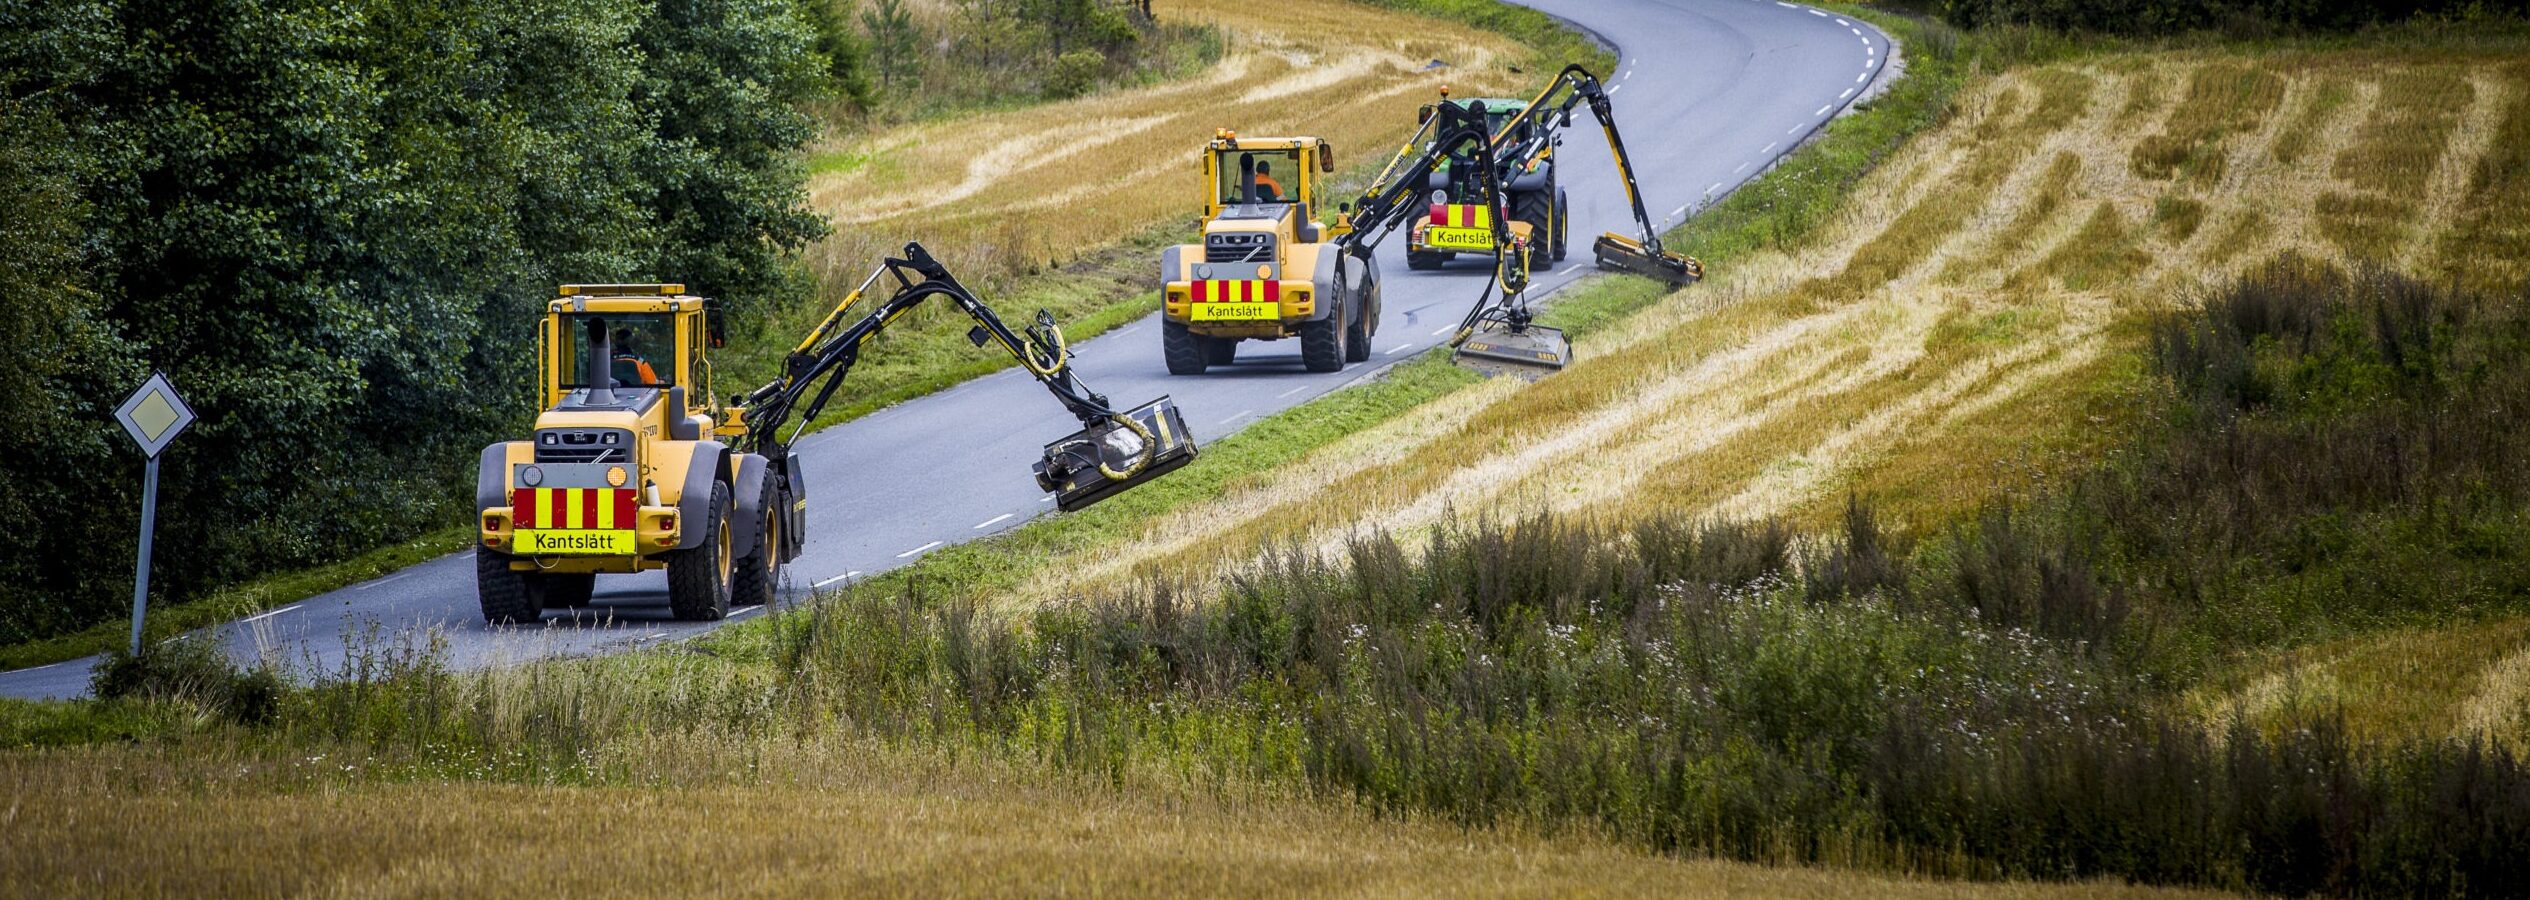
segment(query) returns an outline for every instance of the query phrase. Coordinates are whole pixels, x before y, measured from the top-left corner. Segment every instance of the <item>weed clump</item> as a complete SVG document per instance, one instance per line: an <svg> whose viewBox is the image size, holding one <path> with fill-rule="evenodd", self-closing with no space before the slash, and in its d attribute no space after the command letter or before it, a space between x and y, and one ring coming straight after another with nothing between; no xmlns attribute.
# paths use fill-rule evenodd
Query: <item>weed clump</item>
<svg viewBox="0 0 2530 900"><path fill-rule="evenodd" d="M270 665L240 666L230 660L214 639L187 637L143 649L137 656L124 649L110 652L94 673L91 690L100 701L130 698L183 703L242 724L259 724L272 720L285 685Z"/></svg>

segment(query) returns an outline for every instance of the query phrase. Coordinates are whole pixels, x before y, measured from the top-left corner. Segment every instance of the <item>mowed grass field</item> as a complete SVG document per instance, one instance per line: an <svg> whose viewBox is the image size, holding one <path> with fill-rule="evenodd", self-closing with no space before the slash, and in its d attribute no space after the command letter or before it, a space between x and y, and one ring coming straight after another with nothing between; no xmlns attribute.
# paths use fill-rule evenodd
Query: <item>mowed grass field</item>
<svg viewBox="0 0 2530 900"><path fill-rule="evenodd" d="M73 767L43 755L0 755L9 840L0 852L0 896L499 895L529 891L576 896L1022 896L1118 894L1188 896L1696 896L1956 898L2188 897L2189 893L2109 884L1943 884L1856 873L1647 856L1588 836L1549 837L1374 816L1354 809L1277 798L1247 802L1036 781L977 760L918 759L875 746L779 744L753 759L725 761L741 781L637 787L565 787L488 784L342 784L336 779L357 760L245 761L136 752L84 753ZM663 750L662 765L692 761Z"/></svg>

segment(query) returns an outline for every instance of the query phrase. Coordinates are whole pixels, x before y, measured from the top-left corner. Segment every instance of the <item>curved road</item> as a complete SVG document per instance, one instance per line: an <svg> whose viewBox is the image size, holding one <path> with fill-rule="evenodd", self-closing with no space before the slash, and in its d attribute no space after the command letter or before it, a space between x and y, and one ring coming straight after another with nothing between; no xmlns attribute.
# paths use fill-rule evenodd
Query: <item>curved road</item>
<svg viewBox="0 0 2530 900"><path fill-rule="evenodd" d="M1886 37L1861 22L1777 0L1520 0L1597 33L1622 55L1606 79L1653 218L1665 227L1751 178L1870 88L1889 53ZM934 549L1004 530L1053 510L1028 475L1041 443L1073 427L1035 383L1008 370L811 435L799 446L813 491L811 541L789 571L790 591L832 587L911 562ZM543 655L605 652L694 636L714 625L669 620L660 574L601 578L596 606L577 615L549 614L542 628L488 628L479 617L469 553L459 553L221 627L233 653L250 657L271 647L293 664L330 668L342 659L350 635L441 629L452 666L471 667ZM1199 377L1171 378L1161 363L1156 315L1075 347L1083 380L1123 404L1172 393L1201 441L1215 441L1247 423L1353 382L1437 344L1471 304L1487 267L1463 264L1441 272L1409 272L1399 234L1383 245L1384 311L1371 362L1336 373L1303 373L1294 342L1242 345L1238 364ZM1575 258L1535 281L1540 298L1590 272L1587 243L1599 231L1633 232L1630 212L1595 128L1569 130L1564 179L1574 219ZM0 695L35 698L78 696L86 690L93 658L0 674ZM859 476L858 494L839 490Z"/></svg>

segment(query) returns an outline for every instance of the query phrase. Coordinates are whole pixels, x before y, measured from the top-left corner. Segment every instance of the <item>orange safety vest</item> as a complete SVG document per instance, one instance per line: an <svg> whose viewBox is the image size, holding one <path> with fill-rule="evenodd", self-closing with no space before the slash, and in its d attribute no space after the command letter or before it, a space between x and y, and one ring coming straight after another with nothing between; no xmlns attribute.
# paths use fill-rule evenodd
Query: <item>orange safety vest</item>
<svg viewBox="0 0 2530 900"><path fill-rule="evenodd" d="M651 365L643 358L636 356L625 355L616 357L616 362L633 364L640 379L640 386L655 386L659 384L660 380Z"/></svg>
<svg viewBox="0 0 2530 900"><path fill-rule="evenodd" d="M1257 182L1260 187L1270 187L1273 192L1273 197L1278 201L1289 200L1282 186L1270 176L1260 172L1257 176Z"/></svg>

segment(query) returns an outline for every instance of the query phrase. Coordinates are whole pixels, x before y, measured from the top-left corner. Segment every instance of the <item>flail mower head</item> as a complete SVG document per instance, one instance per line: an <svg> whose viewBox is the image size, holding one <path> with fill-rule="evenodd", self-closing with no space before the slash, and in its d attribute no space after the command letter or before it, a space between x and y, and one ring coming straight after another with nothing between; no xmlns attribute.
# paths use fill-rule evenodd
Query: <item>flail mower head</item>
<svg viewBox="0 0 2530 900"><path fill-rule="evenodd" d="M1080 509L1180 468L1193 460L1199 450L1178 408L1167 395L1045 445L1043 458L1033 468L1040 488L1055 495L1057 508L1065 512Z"/></svg>
<svg viewBox="0 0 2530 900"><path fill-rule="evenodd" d="M1613 233L1605 233L1594 243L1594 254L1600 267L1658 278L1677 285L1691 284L1701 279L1704 271L1700 261L1692 257L1646 246L1640 240Z"/></svg>
<svg viewBox="0 0 2530 900"><path fill-rule="evenodd" d="M1507 374L1533 381L1563 369L1571 359L1571 344L1560 329L1532 324L1516 325L1500 318L1488 318L1479 322L1466 339L1458 344L1453 354L1453 363L1489 376Z"/></svg>

